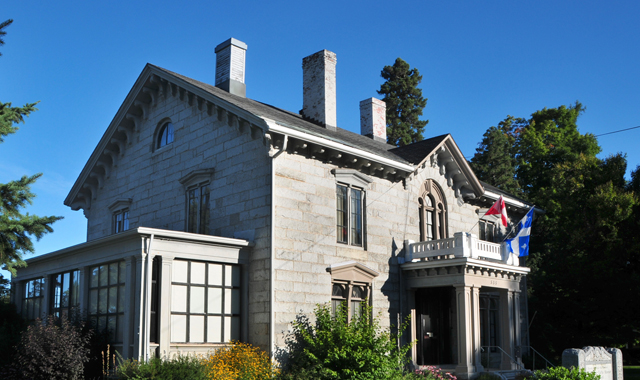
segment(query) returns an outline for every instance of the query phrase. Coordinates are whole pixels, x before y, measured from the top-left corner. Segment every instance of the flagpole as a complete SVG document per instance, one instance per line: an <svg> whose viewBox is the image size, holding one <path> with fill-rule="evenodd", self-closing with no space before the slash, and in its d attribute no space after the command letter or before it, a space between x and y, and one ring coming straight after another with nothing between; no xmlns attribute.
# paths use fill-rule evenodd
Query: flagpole
<svg viewBox="0 0 640 380"><path fill-rule="evenodd" d="M514 225L507 235L505 235L505 237L502 242L505 242L509 236L513 231L516 226L520 224L520 222L517 223L519 224ZM532 209L535 209L535 205L533 205L527 213ZM525 216L526 218L526 215Z"/></svg>

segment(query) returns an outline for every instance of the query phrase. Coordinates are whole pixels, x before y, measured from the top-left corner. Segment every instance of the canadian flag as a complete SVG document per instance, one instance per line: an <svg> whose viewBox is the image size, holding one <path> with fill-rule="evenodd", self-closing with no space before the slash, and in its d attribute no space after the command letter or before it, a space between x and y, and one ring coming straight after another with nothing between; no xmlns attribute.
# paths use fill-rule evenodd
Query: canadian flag
<svg viewBox="0 0 640 380"><path fill-rule="evenodd" d="M493 205L485 214L485 216L488 215L501 215L501 219L503 226L507 227L508 223L507 214L506 208L504 200L502 196L500 196L500 197Z"/></svg>

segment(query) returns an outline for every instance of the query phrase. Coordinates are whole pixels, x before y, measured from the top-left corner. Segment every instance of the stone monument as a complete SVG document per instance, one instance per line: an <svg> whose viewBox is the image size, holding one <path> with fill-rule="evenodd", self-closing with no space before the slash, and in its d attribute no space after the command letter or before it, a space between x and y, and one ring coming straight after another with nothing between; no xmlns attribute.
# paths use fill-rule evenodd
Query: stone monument
<svg viewBox="0 0 640 380"><path fill-rule="evenodd" d="M622 365L622 354L620 350L615 348L609 348L588 346L581 349L567 349L563 351L562 358L562 366L569 368L573 367L577 368L581 368L588 372L594 372L601 376L601 380L623 380Z"/></svg>

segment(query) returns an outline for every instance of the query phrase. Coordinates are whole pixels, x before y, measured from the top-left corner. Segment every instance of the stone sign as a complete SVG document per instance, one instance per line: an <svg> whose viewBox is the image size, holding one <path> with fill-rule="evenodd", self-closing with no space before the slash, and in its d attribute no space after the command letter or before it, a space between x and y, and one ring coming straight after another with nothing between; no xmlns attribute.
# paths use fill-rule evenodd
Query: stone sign
<svg viewBox="0 0 640 380"><path fill-rule="evenodd" d="M601 376L601 380L623 380L622 365L622 355L621 350L614 348L593 347L589 346L581 349L567 349L563 351L562 358L562 366L569 368L574 367L583 369L588 372L594 372Z"/></svg>

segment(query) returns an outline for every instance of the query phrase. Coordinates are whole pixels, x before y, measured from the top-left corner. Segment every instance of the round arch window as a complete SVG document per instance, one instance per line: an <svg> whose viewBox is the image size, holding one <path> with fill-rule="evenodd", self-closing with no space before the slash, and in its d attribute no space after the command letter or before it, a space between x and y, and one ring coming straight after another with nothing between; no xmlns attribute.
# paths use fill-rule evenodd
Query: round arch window
<svg viewBox="0 0 640 380"><path fill-rule="evenodd" d="M161 148L173 142L174 140L174 128L172 122L168 122L163 125L158 134L158 138L156 148Z"/></svg>

